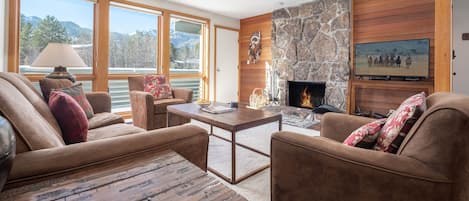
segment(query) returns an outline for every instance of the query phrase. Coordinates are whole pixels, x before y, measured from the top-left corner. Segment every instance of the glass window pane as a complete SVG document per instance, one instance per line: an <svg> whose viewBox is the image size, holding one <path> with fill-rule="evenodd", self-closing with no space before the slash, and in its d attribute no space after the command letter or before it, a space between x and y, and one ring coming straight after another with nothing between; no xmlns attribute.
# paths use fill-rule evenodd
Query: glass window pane
<svg viewBox="0 0 469 201"><path fill-rule="evenodd" d="M174 74L179 73L198 73L202 71L202 57L203 37L202 32L203 24L195 23L180 19L176 18L171 18L170 23L170 48L171 46L170 54L170 73Z"/></svg>
<svg viewBox="0 0 469 201"><path fill-rule="evenodd" d="M130 111L130 100L128 84L128 80L110 80L109 83L109 93L111 97L112 105L112 111L115 112L119 112Z"/></svg>
<svg viewBox="0 0 469 201"><path fill-rule="evenodd" d="M202 80L199 78L191 78L189 79L171 79L170 82L172 88L180 88L191 89L193 92L193 101L199 100L200 97L202 93Z"/></svg>
<svg viewBox="0 0 469 201"><path fill-rule="evenodd" d="M51 42L71 44L74 49L81 57L88 67L73 68L67 69L74 74L91 74L93 61L93 31L94 3L83 0L40 0L21 0L20 10L21 14L20 31L20 73L48 73L52 72L53 68L39 68L30 66L34 61L42 50Z"/></svg>
<svg viewBox="0 0 469 201"><path fill-rule="evenodd" d="M154 74L157 70L157 66L158 20L158 15L137 11L119 7L111 6L110 11L110 31L109 74Z"/></svg>

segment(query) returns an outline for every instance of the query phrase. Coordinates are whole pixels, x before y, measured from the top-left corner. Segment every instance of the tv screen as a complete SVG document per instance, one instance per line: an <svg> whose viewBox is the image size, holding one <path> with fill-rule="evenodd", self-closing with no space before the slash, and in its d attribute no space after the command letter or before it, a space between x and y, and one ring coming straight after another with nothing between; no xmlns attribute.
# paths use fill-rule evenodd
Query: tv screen
<svg viewBox="0 0 469 201"><path fill-rule="evenodd" d="M396 41L386 42L355 44L354 70L355 76L380 76L403 77L428 77L429 73L429 61L430 43L429 39L419 39L415 40Z"/></svg>

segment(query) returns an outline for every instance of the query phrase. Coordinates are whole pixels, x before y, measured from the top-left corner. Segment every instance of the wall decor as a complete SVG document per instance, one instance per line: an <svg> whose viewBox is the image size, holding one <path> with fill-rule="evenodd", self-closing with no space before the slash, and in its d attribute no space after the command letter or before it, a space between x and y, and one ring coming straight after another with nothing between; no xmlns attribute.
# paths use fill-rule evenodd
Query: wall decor
<svg viewBox="0 0 469 201"><path fill-rule="evenodd" d="M247 64L254 64L258 62L261 54L261 32L253 32L250 37L250 41L248 53L248 57Z"/></svg>
<svg viewBox="0 0 469 201"><path fill-rule="evenodd" d="M381 42L357 44L355 46L355 75L360 76L385 76L416 77L428 77L429 73L429 67L430 63L429 61L430 43L429 39L417 39L415 40L409 40L385 42Z"/></svg>

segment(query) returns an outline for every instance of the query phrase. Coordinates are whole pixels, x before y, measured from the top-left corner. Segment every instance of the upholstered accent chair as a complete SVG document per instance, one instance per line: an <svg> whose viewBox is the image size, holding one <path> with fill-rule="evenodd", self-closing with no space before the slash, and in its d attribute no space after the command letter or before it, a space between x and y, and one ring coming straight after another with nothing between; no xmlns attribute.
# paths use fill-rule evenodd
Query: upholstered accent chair
<svg viewBox="0 0 469 201"><path fill-rule="evenodd" d="M192 101L193 94L192 90L186 89L182 89L172 88L172 94L174 98L170 99L166 99L156 100L154 98L150 93L144 92L144 76L137 76L135 77L129 77L128 79L132 114L133 124L138 127L142 128L146 130L152 130L167 127L167 111L166 106L171 105L189 103ZM171 124L173 125L178 125L187 123L191 120L184 118L180 118L176 117L171 119L173 121L178 121Z"/></svg>
<svg viewBox="0 0 469 201"><path fill-rule="evenodd" d="M461 95L445 93L438 93L427 97L427 105L428 109L418 120L404 140L396 154L387 153L342 145L343 140L354 130L373 120L371 119L341 114L326 114L321 121L321 130L320 137L310 137L289 132L277 132L272 137L271 162L272 201L294 200L299 201L312 200L335 201L339 200L356 201L374 201L383 200L410 201L458 201L469 200L469 97Z"/></svg>
<svg viewBox="0 0 469 201"><path fill-rule="evenodd" d="M204 129L190 125L186 125L150 131L127 124L117 115L109 113L111 109L111 98L105 93L89 93L87 97L95 112L95 116L89 120L88 140L85 142L68 145L64 143L63 134L59 125L41 94L34 87L32 83L23 76L13 73L6 73L0 72L0 113L11 125L15 133L16 143L16 155L5 188L10 188L62 176L81 171L87 171L91 168L99 168L103 166L117 166L125 161L143 161L148 159L148 155L170 149L175 151L203 170L207 169L208 134Z"/></svg>

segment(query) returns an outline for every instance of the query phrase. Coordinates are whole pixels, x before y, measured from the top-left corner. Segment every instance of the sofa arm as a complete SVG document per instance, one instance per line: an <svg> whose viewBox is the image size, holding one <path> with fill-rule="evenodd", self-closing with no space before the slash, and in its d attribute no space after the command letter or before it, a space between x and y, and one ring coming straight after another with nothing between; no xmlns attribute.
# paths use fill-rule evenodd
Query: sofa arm
<svg viewBox="0 0 469 201"><path fill-rule="evenodd" d="M120 159L129 158L136 160L143 156L143 153L154 153L170 149L175 151L197 166L206 171L207 166L208 135L206 130L192 125L185 125L136 134L105 139L70 145L58 148L46 149L22 153L15 158L13 167L7 185L17 186L19 182L22 185L47 178L61 176L81 170L85 168L95 167L104 164L114 163L118 164Z"/></svg>
<svg viewBox="0 0 469 201"><path fill-rule="evenodd" d="M187 102L185 103L191 103L193 98L193 91L189 89L175 88L173 88L172 91L174 97L178 99L183 99Z"/></svg>
<svg viewBox="0 0 469 201"><path fill-rule="evenodd" d="M154 129L154 100L153 96L149 93L148 92L136 91L131 91L130 94L130 98L132 114L133 124L138 127L148 130L150 130Z"/></svg>
<svg viewBox="0 0 469 201"><path fill-rule="evenodd" d="M349 201L368 200L381 200L385 198L393 198L390 200L451 200L446 196L450 196L451 182L447 177L429 168L421 162L414 159L382 152L346 146L324 137L311 137L289 132L280 132L274 134L272 138L271 157L271 177L272 201L291 200L299 201L308 200L345 200Z"/></svg>
<svg viewBox="0 0 469 201"><path fill-rule="evenodd" d="M111 112L111 105L112 107L111 99L110 95L106 92L94 92L90 93L86 93L86 97L87 99L90 103L95 113Z"/></svg>
<svg viewBox="0 0 469 201"><path fill-rule="evenodd" d="M325 113L321 120L321 130L320 135L327 138L332 139L339 142L343 142L353 131L366 124L375 120L370 118L369 118L350 115L338 113Z"/></svg>

